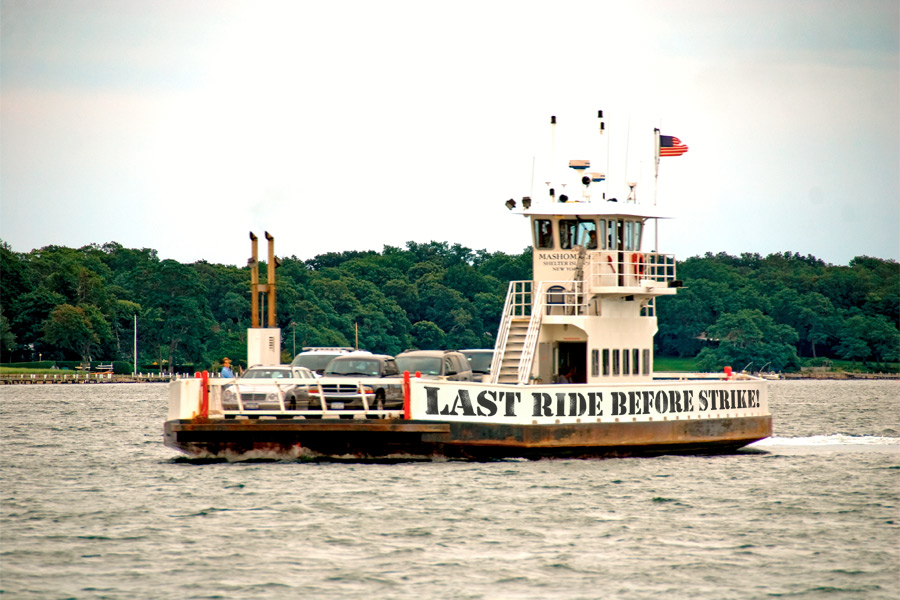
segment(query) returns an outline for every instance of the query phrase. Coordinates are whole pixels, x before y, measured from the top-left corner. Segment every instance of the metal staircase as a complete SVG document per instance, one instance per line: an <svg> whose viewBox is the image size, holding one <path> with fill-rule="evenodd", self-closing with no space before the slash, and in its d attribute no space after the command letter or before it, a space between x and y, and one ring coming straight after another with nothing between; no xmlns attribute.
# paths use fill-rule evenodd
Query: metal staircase
<svg viewBox="0 0 900 600"><path fill-rule="evenodd" d="M510 281L509 287L498 331L490 373L490 383L514 383L518 380L519 361L524 340L523 323L526 330L531 317L532 291L532 281Z"/></svg>
<svg viewBox="0 0 900 600"><path fill-rule="evenodd" d="M522 383L520 373L523 361L523 355L531 317L515 317L511 319L508 338L503 352L497 379L497 383Z"/></svg>
<svg viewBox="0 0 900 600"><path fill-rule="evenodd" d="M585 313L583 286L582 281L537 282L525 281L511 282L503 312L503 317L500 324L491 367L491 383L529 384L543 316L551 307L558 306L569 315L581 315ZM548 301L548 296L563 297L562 301ZM561 283L566 286L564 292ZM557 287L561 292L554 292Z"/></svg>
<svg viewBox="0 0 900 600"><path fill-rule="evenodd" d="M536 290L532 293L533 281L511 282L498 334L491 370L491 383L525 384L529 382L545 301L544 282L539 282Z"/></svg>

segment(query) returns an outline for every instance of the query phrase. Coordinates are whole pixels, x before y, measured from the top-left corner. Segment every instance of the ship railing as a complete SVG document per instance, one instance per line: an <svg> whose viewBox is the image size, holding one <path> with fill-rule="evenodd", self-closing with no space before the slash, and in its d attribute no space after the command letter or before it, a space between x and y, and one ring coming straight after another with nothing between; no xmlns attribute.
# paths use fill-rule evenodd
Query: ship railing
<svg viewBox="0 0 900 600"><path fill-rule="evenodd" d="M558 281L511 281L509 287L496 340L491 367L491 383L498 383L510 341L513 322L527 320L528 324L516 369L516 380L521 383L527 383L530 379L530 372L542 320L545 315L585 315L585 297L583 282L570 280Z"/></svg>
<svg viewBox="0 0 900 600"><path fill-rule="evenodd" d="M528 328L523 345L517 376L518 383L525 384L531 380L531 372L541 325L545 313L549 315L561 313L567 315L583 315L586 311L583 289L583 282L576 280L567 281L539 281L533 297L533 304Z"/></svg>
<svg viewBox="0 0 900 600"><path fill-rule="evenodd" d="M507 345L512 322L514 318L531 317L533 301L532 297L533 281L510 281L495 344L491 367L491 383L497 383L501 369L503 358Z"/></svg>
<svg viewBox="0 0 900 600"><path fill-rule="evenodd" d="M279 419L289 419L298 416L309 418L398 418L403 416L403 409L379 409L370 402L375 393L366 388L395 386L399 391L402 384L399 377L396 383L386 383L381 378L344 378L318 379L314 382L304 379L254 380L252 384L248 383L241 384L238 379L209 379L209 415L230 418L241 416L251 417L274 416ZM342 385L341 396L348 404L359 398L362 409L345 409L334 407L335 402L329 399L325 386ZM291 406L287 398L288 392L307 394L310 399L315 398L320 405L316 408L299 409ZM229 405L236 403L238 409L225 409L225 395L229 391L234 397L234 401L228 401ZM349 392L343 388L350 388L354 390ZM302 397L297 404L303 402ZM261 402L266 406L260 407Z"/></svg>
<svg viewBox="0 0 900 600"><path fill-rule="evenodd" d="M545 281L539 282L539 292L535 294L535 309L549 316L554 315L566 315L575 316L584 315L586 311L584 288L584 282L577 280L568 280L564 281Z"/></svg>
<svg viewBox="0 0 900 600"><path fill-rule="evenodd" d="M676 279L676 264L674 255L653 252L621 251L593 251L588 253L585 262L585 280L589 288L641 287L647 284L665 284Z"/></svg>
<svg viewBox="0 0 900 600"><path fill-rule="evenodd" d="M529 379L541 324L543 311L543 307L546 303L546 289L549 287L547 282L540 281L532 297L534 304L532 307L529 323L523 345L517 372L517 380L519 384L527 383Z"/></svg>
<svg viewBox="0 0 900 600"><path fill-rule="evenodd" d="M714 372L710 373L694 372L652 372L652 379L655 381L752 381L759 381L764 379L748 373L738 372L726 373L728 372Z"/></svg>

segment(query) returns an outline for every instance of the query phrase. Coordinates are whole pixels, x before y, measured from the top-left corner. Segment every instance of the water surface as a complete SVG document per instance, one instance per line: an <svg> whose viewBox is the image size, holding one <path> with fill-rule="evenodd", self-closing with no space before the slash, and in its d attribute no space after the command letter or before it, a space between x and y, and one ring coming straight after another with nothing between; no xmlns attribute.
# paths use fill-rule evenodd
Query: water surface
<svg viewBox="0 0 900 600"><path fill-rule="evenodd" d="M11 598L485 598L539 599L644 598L900 598L900 428L896 381L774 382L769 389L775 434L737 454L723 456L531 461L515 460L487 463L443 462L367 465L294 462L193 463L161 444L168 390L164 384L0 386L2 494L0 521L0 591Z"/></svg>

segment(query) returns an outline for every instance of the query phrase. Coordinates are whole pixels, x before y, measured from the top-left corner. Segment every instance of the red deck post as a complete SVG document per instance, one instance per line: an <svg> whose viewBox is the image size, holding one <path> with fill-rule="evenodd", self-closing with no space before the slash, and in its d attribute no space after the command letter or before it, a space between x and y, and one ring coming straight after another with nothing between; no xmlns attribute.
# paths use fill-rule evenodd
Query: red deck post
<svg viewBox="0 0 900 600"><path fill-rule="evenodd" d="M408 420L411 418L410 399L410 376L409 371L404 371L404 382L403 386L404 394L404 419Z"/></svg>
<svg viewBox="0 0 900 600"><path fill-rule="evenodd" d="M201 401L200 416L203 418L208 418L209 406L209 388L208 383L209 379L209 375L208 371L203 371L201 377Z"/></svg>

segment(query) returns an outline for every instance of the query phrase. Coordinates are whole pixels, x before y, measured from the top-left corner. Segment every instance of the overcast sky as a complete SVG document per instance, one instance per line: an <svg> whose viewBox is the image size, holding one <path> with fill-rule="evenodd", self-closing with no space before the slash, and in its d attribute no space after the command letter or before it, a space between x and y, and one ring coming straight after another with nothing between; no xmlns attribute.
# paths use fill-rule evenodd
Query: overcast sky
<svg viewBox="0 0 900 600"><path fill-rule="evenodd" d="M686 155L661 159L658 206L677 218L660 225L659 248L681 259L708 252L798 252L843 265L858 254L897 259L900 252L900 12L898 1L807 1L465 2L345 2L1 0L0 22L0 238L20 253L51 244L74 247L115 241L128 248L155 248L162 258L244 265L250 253L248 231L275 235L277 255L305 259L328 251L366 250L435 240L491 251L519 252L530 243L526 223L503 207L508 197L545 197L551 114L558 116L557 159L588 158L602 166L609 148L609 194L624 198L626 180L638 181L638 200L654 202L652 128L678 137L691 148ZM604 110L608 136L599 140L596 110Z"/></svg>

